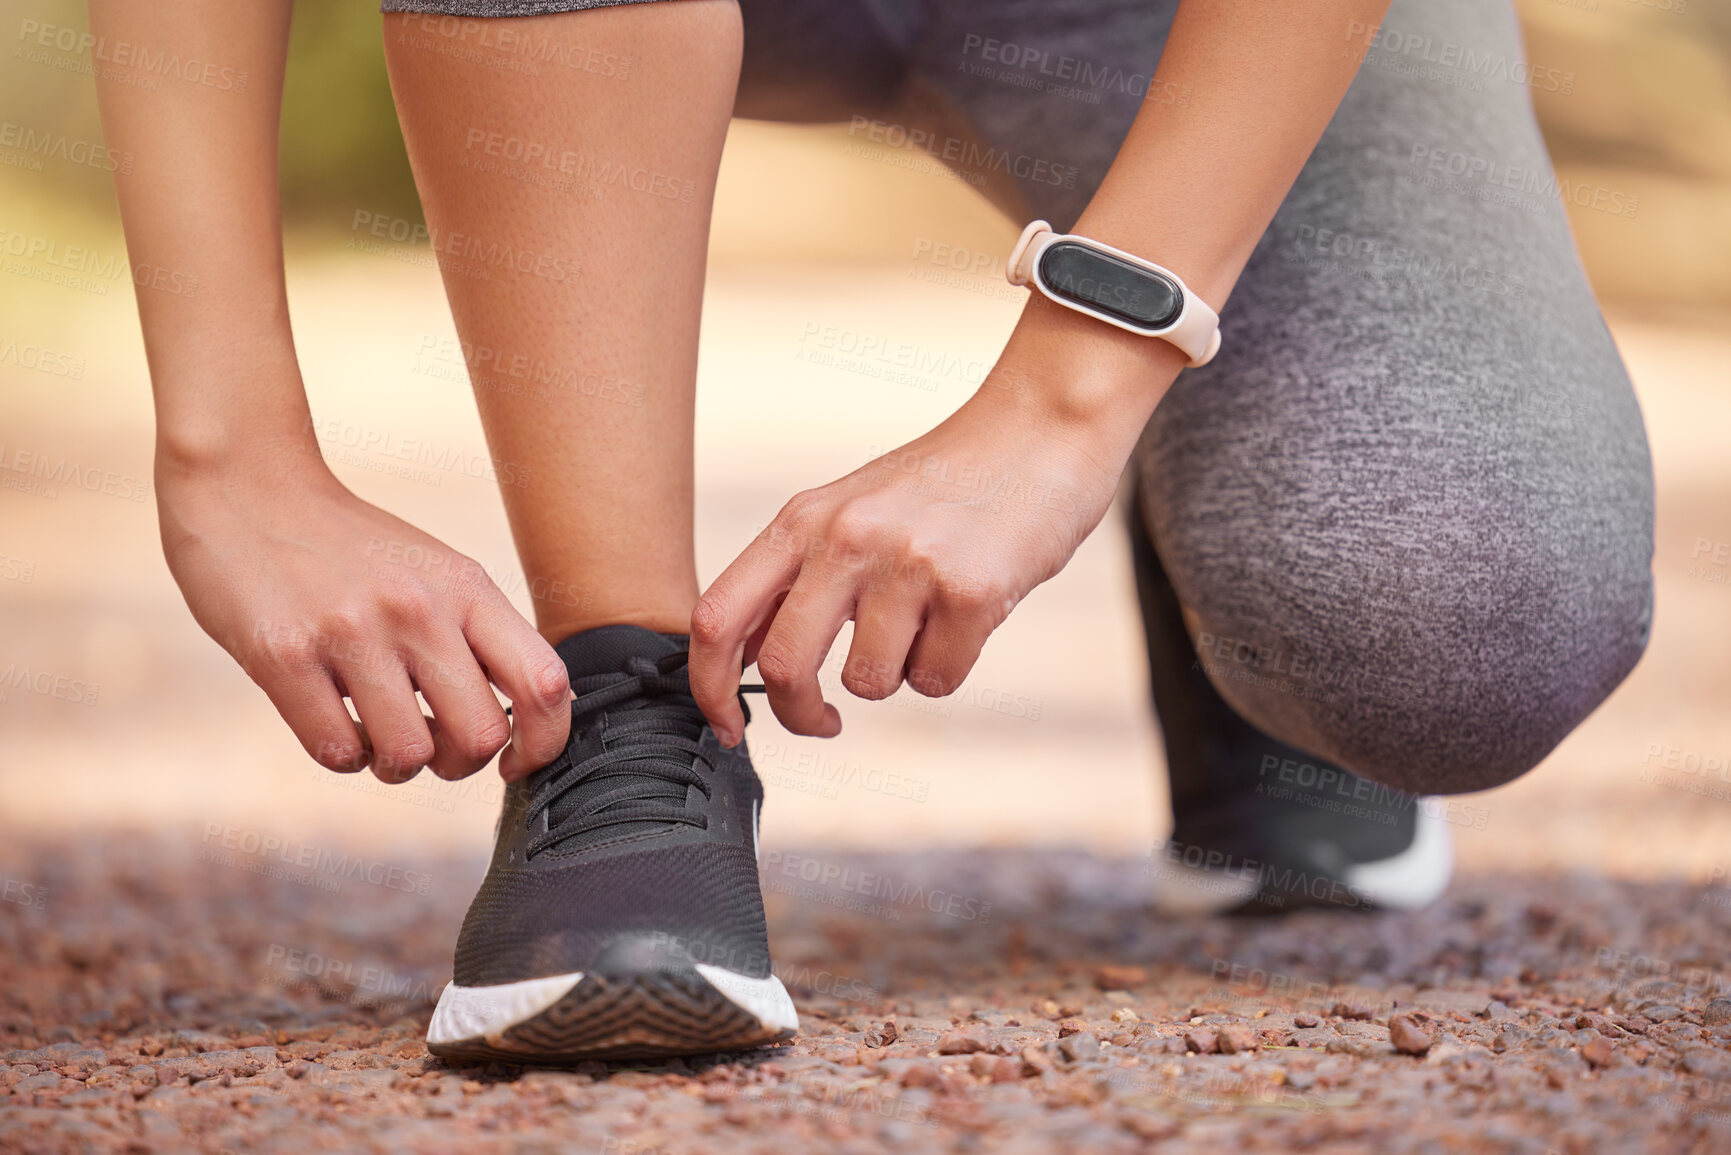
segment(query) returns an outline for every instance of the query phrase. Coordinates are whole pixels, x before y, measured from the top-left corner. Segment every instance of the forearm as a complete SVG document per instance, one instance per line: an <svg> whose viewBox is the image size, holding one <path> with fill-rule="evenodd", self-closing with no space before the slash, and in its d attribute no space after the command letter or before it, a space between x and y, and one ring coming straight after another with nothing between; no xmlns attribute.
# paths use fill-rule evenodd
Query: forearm
<svg viewBox="0 0 1731 1155"><path fill-rule="evenodd" d="M1078 232L1158 261L1177 272L1194 291L1217 310L1223 306L1254 247L1307 160L1356 73L1358 60L1342 50L1349 23L1376 24L1389 0L1316 0L1295 4L1217 0L1182 0L1150 93L1178 93L1173 102L1146 101L1115 161L1076 227Z"/></svg>
<svg viewBox="0 0 1731 1155"><path fill-rule="evenodd" d="M244 87L217 88L191 83L162 84L153 91L97 77L98 96L108 143L137 157L131 173L115 178L156 402L159 473L195 471L227 462L256 460L262 451L317 454L292 344L284 283L277 177L278 123L292 0L170 0L146 4L123 0L90 0L91 31L111 43L123 42L222 64L248 77Z"/></svg>
<svg viewBox="0 0 1731 1155"><path fill-rule="evenodd" d="M1389 0L1315 0L1300 4L1222 0L1182 0L1150 90L1122 148L1073 231L1160 263L1176 272L1201 299L1220 311L1254 249L1352 82L1359 61L1342 49L1347 27L1379 22ZM1184 365L1184 357L1165 342L1129 334L1058 306L1035 293L1001 362L1012 380L1033 383L1019 391L1025 404L1050 410L1056 422L1104 434L1102 454L1126 454L1167 386Z"/></svg>

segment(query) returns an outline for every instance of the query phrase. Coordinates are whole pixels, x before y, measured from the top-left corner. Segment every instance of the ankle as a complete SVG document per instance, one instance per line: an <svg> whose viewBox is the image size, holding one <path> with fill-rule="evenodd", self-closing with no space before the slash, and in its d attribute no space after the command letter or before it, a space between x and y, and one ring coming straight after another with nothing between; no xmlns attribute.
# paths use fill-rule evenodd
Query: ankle
<svg viewBox="0 0 1731 1155"><path fill-rule="evenodd" d="M681 610L666 607L640 607L629 609L621 608L612 612L591 612L542 617L537 623L537 631L553 646L581 632L609 625L632 625L666 634L686 634L690 632L691 606Z"/></svg>

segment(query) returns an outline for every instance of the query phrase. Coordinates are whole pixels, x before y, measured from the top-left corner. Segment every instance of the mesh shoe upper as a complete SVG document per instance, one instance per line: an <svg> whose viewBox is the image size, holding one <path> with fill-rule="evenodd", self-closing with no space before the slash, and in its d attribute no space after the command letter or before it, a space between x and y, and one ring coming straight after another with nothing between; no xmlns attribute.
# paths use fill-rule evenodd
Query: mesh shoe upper
<svg viewBox="0 0 1731 1155"><path fill-rule="evenodd" d="M493 860L459 935L454 978L461 986L483 986L607 967L623 941L634 943L634 958L654 957L660 965L714 964L754 978L770 974L767 936L756 864L755 823L764 794L744 746L723 750L691 697L683 662L687 639L630 626L608 626L578 634L556 647L570 670L574 694L571 738L559 759L506 789Z"/></svg>
<svg viewBox="0 0 1731 1155"><path fill-rule="evenodd" d="M721 966L756 979L770 974L767 935L755 859L749 847L709 843L657 847L552 869L491 869L469 911L458 944L453 978L462 986L482 986L590 970L605 949L623 935L637 935L662 944L670 958Z"/></svg>

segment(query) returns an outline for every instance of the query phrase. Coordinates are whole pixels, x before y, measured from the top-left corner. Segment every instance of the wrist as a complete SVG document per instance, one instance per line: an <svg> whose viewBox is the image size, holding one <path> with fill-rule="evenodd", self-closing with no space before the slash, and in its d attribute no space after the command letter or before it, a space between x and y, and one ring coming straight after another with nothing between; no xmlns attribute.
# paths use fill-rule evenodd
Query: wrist
<svg viewBox="0 0 1731 1155"><path fill-rule="evenodd" d="M1165 340L1131 333L1060 305L1035 291L981 393L995 389L1000 399L1020 409L1024 419L1036 421L1057 433L1087 442L1103 452L1128 454L1162 396L1186 364L1186 355Z"/></svg>
<svg viewBox="0 0 1731 1155"><path fill-rule="evenodd" d="M1158 264L1178 275L1193 293L1218 314L1223 307L1243 267L1242 238L1236 230L1201 227L1178 231L1157 223L1151 226L1145 214L1125 214L1119 206L1099 204L1098 200L1090 204L1071 230L1077 235L1121 249Z"/></svg>
<svg viewBox="0 0 1731 1155"><path fill-rule="evenodd" d="M278 350L274 341L262 337L243 346L256 351L256 364L241 369L232 358L212 358L202 342L182 341L169 343L167 353L153 359L152 370L156 407L156 469L162 484L179 478L234 477L250 473L280 474L284 468L324 470L315 428L291 343Z"/></svg>
<svg viewBox="0 0 1731 1155"><path fill-rule="evenodd" d="M299 477L313 482L334 479L322 457L309 415L303 414L300 421L282 420L239 428L216 418L159 425L155 446L155 469L159 493L190 485L231 484L237 480L270 478L278 482Z"/></svg>

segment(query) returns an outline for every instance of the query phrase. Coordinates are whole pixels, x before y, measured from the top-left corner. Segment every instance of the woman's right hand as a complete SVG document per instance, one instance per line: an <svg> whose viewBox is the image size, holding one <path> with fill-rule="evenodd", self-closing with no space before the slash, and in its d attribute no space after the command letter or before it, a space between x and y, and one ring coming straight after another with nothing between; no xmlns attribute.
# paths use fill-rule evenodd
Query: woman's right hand
<svg viewBox="0 0 1731 1155"><path fill-rule="evenodd" d="M348 491L319 460L272 464L267 461L210 473L158 468L158 489L163 541L168 564L197 621L263 689L311 756L329 769L349 773L367 767L386 782L404 782L426 765L446 780L470 776L505 747L499 770L507 782L525 776L560 754L568 737L570 689L566 669L548 642L523 618L476 562ZM508 718L488 683L512 700ZM358 727L342 702L347 696L361 719ZM428 719L415 698L418 689L432 710Z"/></svg>
<svg viewBox="0 0 1731 1155"><path fill-rule="evenodd" d="M352 494L329 473L308 430L310 419L293 343L283 266L278 160L282 94L293 0L178 0L172 5L90 0L91 33L113 43L152 44L183 59L222 59L224 74L248 82L224 89L176 82L148 89L128 84L125 68L99 69L95 82L108 146L138 161L115 178L130 263L164 276L138 279L136 295L155 396L159 508L166 559L197 620L263 688L313 758L329 768L351 772L367 765L384 781L404 781L426 764L447 779L474 773L507 743L499 767L506 780L520 778L556 757L568 736L570 691L566 671L551 646L516 612L478 564ZM512 699L508 719L488 682ZM432 720L423 716L416 689L432 708ZM351 699L362 725L353 722L342 698Z"/></svg>

